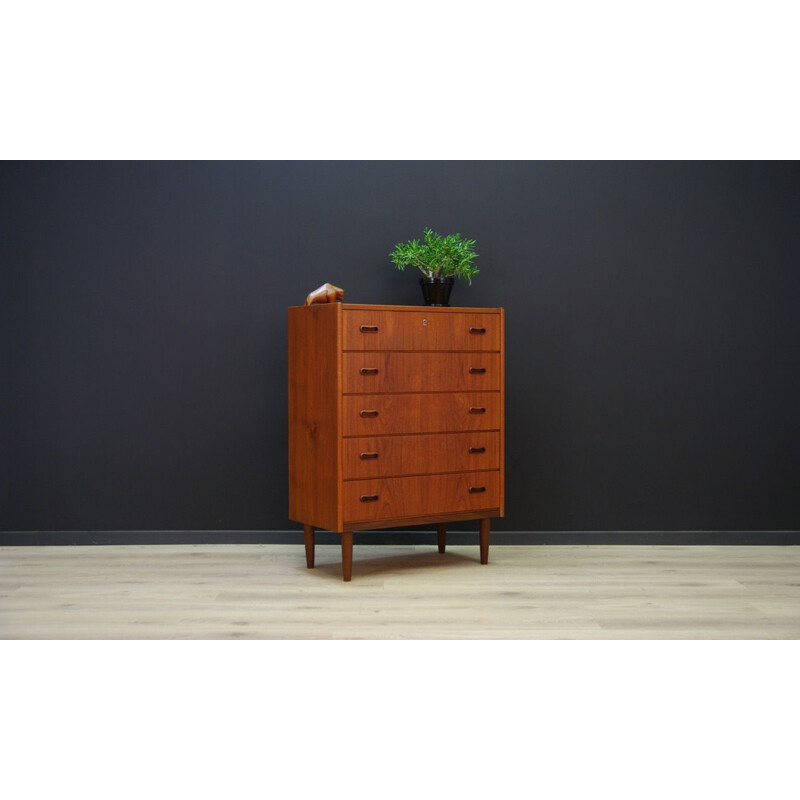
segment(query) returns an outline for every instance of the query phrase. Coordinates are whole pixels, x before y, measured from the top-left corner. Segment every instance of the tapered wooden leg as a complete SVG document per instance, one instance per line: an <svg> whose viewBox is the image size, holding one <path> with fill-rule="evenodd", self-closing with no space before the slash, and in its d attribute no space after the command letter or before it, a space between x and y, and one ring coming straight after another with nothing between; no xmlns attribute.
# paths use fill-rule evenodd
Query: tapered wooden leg
<svg viewBox="0 0 800 800"><path fill-rule="evenodd" d="M352 571L353 543L353 535L352 531L346 531L341 533L342 559L343 581L351 581Z"/></svg>
<svg viewBox="0 0 800 800"><path fill-rule="evenodd" d="M315 530L313 526L308 525L304 525L304 532L305 548L307 564L308 569L314 568L315 544Z"/></svg>
<svg viewBox="0 0 800 800"><path fill-rule="evenodd" d="M484 518L480 520L480 558L481 564L487 564L488 562L490 527L490 518Z"/></svg>
<svg viewBox="0 0 800 800"><path fill-rule="evenodd" d="M441 554L445 552L446 544L446 523L437 524L438 550Z"/></svg>

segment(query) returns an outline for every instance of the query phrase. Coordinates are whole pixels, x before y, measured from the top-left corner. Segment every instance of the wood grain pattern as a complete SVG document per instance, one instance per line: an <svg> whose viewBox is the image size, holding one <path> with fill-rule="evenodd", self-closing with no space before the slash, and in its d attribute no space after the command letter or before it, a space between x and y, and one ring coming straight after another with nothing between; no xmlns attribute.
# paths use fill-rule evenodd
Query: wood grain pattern
<svg viewBox="0 0 800 800"><path fill-rule="evenodd" d="M476 307L460 306L445 306L431 307L420 305L411 306L407 305L377 304L347 303L342 303L342 308L347 310L364 311L390 311L400 313L418 313L421 311L433 310L436 314L460 314L467 313L472 314L499 313L499 308Z"/></svg>
<svg viewBox="0 0 800 800"><path fill-rule="evenodd" d="M383 478L345 482L343 493L345 526L352 522L361 522L470 511L497 507L499 503L499 471L490 471L397 478Z"/></svg>
<svg viewBox="0 0 800 800"><path fill-rule="evenodd" d="M500 353L479 353L441 352L425 354L389 351L367 351L363 352L345 352L343 358L343 392L348 393L462 391L499 391L501 382Z"/></svg>
<svg viewBox="0 0 800 800"><path fill-rule="evenodd" d="M488 560L490 537L490 518L480 518L479 537L480 559L482 565L488 564Z"/></svg>
<svg viewBox="0 0 800 800"><path fill-rule="evenodd" d="M342 566L342 577L345 582L351 581L352 575L353 549L353 535L352 531L342 531L341 536Z"/></svg>
<svg viewBox="0 0 800 800"><path fill-rule="evenodd" d="M346 533L365 527L392 527L402 524L445 524L450 520L501 515L504 501L504 310L366 306L338 304L289 309L289 416L290 518L304 524L308 567L314 566L314 526ZM343 577L349 581L352 558L352 537L342 536ZM481 558L485 561L489 539L481 534Z"/></svg>
<svg viewBox="0 0 800 800"><path fill-rule="evenodd" d="M500 344L501 348L500 371L500 407L501 411L500 420L500 458L499 460L501 473L500 490L500 511L498 516L503 517L505 514L505 482L504 478L505 474L505 374L506 366L505 359L506 345L505 308L499 309L500 315Z"/></svg>
<svg viewBox="0 0 800 800"><path fill-rule="evenodd" d="M397 527L406 527L463 521L475 521L482 517L491 518L498 517L500 513L499 507L459 512L440 512L411 517L407 516L400 518L382 518L378 521L350 522L346 525L346 529L354 531L366 531Z"/></svg>
<svg viewBox="0 0 800 800"><path fill-rule="evenodd" d="M416 310L400 313L384 310L363 310L345 306L343 317L343 346L345 350L360 350L500 351L500 316L498 312L483 311L479 313L439 313L439 309Z"/></svg>
<svg viewBox="0 0 800 800"><path fill-rule="evenodd" d="M340 499L337 489L341 479L340 433L341 361L341 327L338 322L342 307L338 304L290 308L288 312L288 440L289 518L297 522L335 530L341 527Z"/></svg>
<svg viewBox="0 0 800 800"><path fill-rule="evenodd" d="M499 392L452 392L454 393L411 394L344 395L342 427L344 436L370 436L386 434L404 434L471 431L476 430L500 430L501 397Z"/></svg>
<svg viewBox="0 0 800 800"><path fill-rule="evenodd" d="M494 470L500 468L500 432L475 431L466 433L384 436L345 438L343 442L343 480L395 476L404 476L475 470Z"/></svg>
<svg viewBox="0 0 800 800"><path fill-rule="evenodd" d="M310 569L314 567L315 557L315 530L313 526L308 525L304 525L304 542L306 555L307 567Z"/></svg>
<svg viewBox="0 0 800 800"><path fill-rule="evenodd" d="M443 553L446 551L446 523L439 523L437 526L437 538L438 552Z"/></svg>
<svg viewBox="0 0 800 800"><path fill-rule="evenodd" d="M55 640L301 640L365 639L464 640L654 639L659 640L800 640L800 546L529 546L493 545L490 564L478 567L476 545L448 545L446 554L437 552L435 533L429 527L426 544L385 546L356 543L357 563L352 583L343 584L340 545L317 545L316 569L307 571L300 534L295 545L163 545L0 548L0 639Z"/></svg>

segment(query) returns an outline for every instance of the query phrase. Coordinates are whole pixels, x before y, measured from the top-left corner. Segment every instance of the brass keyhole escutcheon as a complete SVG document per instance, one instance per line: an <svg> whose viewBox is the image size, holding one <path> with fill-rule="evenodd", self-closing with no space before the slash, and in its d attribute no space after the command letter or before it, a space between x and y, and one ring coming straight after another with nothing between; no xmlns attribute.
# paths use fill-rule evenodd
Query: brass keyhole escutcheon
<svg viewBox="0 0 800 800"><path fill-rule="evenodd" d="M427 318L423 318L422 324L424 325L422 326L426 326L428 325L428 321Z"/></svg>

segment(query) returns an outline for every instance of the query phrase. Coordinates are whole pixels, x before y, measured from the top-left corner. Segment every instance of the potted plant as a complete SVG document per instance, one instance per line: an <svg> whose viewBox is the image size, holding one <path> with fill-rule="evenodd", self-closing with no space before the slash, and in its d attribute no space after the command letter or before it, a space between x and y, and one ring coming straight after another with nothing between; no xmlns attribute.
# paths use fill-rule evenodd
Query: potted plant
<svg viewBox="0 0 800 800"><path fill-rule="evenodd" d="M480 271L472 263L477 256L475 249L475 240L462 239L459 233L443 236L434 232L429 228L424 228L423 241L415 240L397 244L390 257L395 266L402 271L408 266L417 267L424 275L419 279L426 305L437 306L448 306L451 289L456 277L464 279L471 285L471 278Z"/></svg>

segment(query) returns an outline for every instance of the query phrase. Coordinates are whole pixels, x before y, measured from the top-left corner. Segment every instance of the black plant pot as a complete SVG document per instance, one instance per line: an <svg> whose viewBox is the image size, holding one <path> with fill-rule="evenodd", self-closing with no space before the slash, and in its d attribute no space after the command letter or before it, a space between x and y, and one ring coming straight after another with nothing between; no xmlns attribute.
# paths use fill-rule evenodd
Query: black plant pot
<svg viewBox="0 0 800 800"><path fill-rule="evenodd" d="M425 301L425 305L432 306L449 306L449 300L454 281L454 277L451 276L443 278L432 278L422 277L418 279L420 283Z"/></svg>

